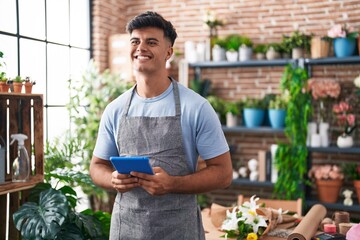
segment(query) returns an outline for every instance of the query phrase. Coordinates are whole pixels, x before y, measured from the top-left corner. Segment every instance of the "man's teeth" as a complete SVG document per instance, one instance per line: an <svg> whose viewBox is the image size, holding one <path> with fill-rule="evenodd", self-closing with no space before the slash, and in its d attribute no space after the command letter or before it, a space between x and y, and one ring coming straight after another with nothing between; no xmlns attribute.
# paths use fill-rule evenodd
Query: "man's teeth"
<svg viewBox="0 0 360 240"><path fill-rule="evenodd" d="M138 56L137 58L141 60L150 59L148 56Z"/></svg>

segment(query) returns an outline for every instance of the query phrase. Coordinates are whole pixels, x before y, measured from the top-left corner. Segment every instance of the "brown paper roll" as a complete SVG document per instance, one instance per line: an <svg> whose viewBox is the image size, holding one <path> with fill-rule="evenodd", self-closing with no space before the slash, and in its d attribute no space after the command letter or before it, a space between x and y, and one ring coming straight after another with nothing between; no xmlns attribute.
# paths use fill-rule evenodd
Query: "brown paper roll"
<svg viewBox="0 0 360 240"><path fill-rule="evenodd" d="M309 240L315 235L320 224L326 215L326 209L323 205L317 204L311 208L291 234L289 235L287 239L290 240Z"/></svg>

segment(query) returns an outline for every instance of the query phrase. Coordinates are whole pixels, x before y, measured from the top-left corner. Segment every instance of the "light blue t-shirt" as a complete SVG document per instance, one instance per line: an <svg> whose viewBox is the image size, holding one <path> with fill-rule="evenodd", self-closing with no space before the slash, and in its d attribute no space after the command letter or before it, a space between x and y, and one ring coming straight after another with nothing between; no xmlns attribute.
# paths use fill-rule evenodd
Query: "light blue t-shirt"
<svg viewBox="0 0 360 240"><path fill-rule="evenodd" d="M221 127L221 124L214 110L207 100L198 94L178 83L181 106L181 125L186 158L189 164L195 172L197 164L198 156L205 160L210 159L229 151L229 147ZM127 99L130 97L133 87L111 102L105 109L100 123L96 145L93 154L102 159L109 160L110 156L118 156L118 145L116 141L119 128L120 119L123 115L124 110ZM175 116L175 107L172 83L167 90L160 95L153 98L144 98L140 96L135 92L130 105L128 116L145 116L149 117L170 116Z"/></svg>

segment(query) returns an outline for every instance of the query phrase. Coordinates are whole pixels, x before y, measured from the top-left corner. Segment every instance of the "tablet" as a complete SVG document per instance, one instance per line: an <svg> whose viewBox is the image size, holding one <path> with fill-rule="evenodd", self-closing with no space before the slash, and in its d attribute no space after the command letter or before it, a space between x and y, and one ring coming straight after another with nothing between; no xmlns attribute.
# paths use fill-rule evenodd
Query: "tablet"
<svg viewBox="0 0 360 240"><path fill-rule="evenodd" d="M122 174L130 174L131 171L144 173L149 174L154 174L152 170L152 168L149 162L149 158L147 157L133 156L126 157L112 156L114 157L110 157L110 160L117 171Z"/></svg>

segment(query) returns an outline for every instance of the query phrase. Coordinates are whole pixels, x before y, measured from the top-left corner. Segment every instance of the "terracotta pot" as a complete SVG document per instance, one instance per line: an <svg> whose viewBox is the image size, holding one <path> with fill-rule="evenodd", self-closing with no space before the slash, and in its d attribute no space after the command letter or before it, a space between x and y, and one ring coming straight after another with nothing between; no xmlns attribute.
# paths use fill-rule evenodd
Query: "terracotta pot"
<svg viewBox="0 0 360 240"><path fill-rule="evenodd" d="M360 204L360 180L354 180L353 183L354 187L356 191L357 196L359 204Z"/></svg>
<svg viewBox="0 0 360 240"><path fill-rule="evenodd" d="M25 93L30 94L32 91L33 84L31 83L26 82L24 85L25 87Z"/></svg>
<svg viewBox="0 0 360 240"><path fill-rule="evenodd" d="M335 203L337 202L340 190L343 183L343 181L338 179L339 180L316 180L316 182L318 197L321 202L330 203Z"/></svg>
<svg viewBox="0 0 360 240"><path fill-rule="evenodd" d="M13 82L13 89L15 93L21 93L23 84L19 82Z"/></svg>

